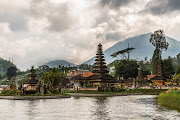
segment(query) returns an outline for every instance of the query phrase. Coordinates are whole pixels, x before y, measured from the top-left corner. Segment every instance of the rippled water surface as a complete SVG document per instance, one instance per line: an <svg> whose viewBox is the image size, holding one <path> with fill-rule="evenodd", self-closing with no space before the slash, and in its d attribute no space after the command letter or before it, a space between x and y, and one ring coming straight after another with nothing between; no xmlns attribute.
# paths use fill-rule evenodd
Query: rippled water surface
<svg viewBox="0 0 180 120"><path fill-rule="evenodd" d="M0 100L0 120L126 120L130 119L137 120L180 120L180 113L176 110L171 110L164 107L159 106L157 102L157 96L145 95L139 95L137 96L120 96L103 98L89 97L76 97L61 99L34 100L33 101L25 100Z"/></svg>

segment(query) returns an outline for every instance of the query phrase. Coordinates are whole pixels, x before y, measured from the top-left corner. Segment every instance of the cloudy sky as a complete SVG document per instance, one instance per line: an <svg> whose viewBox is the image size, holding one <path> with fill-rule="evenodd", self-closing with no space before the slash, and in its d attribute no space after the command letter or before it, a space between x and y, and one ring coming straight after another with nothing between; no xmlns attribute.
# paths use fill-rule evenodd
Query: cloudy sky
<svg viewBox="0 0 180 120"><path fill-rule="evenodd" d="M178 40L180 40L180 0L107 0L0 0L0 57L7 59L13 58L17 67L23 70L27 69L32 65L38 66L53 60L66 60L76 64L80 64L95 55L98 43L102 43L104 49L105 49L126 38L146 33L152 32L159 29L164 29L165 34Z"/></svg>

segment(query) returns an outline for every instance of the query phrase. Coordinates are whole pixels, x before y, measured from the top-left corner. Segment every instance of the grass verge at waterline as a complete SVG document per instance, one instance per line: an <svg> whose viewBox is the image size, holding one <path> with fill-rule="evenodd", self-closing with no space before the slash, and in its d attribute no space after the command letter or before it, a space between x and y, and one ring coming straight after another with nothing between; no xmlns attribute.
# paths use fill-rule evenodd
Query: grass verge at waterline
<svg viewBox="0 0 180 120"><path fill-rule="evenodd" d="M100 91L86 90L72 91L66 91L65 93L69 94L67 93L72 93L87 94L110 94L125 93L140 93L146 95L159 95L161 92L169 90L167 89L134 89L136 90L129 89L128 91L125 89L119 89L121 90L113 91L106 91L104 92Z"/></svg>
<svg viewBox="0 0 180 120"><path fill-rule="evenodd" d="M65 98L69 98L72 96L68 95L55 95L53 96L0 96L0 99L16 100L32 100L45 99L58 99Z"/></svg>
<svg viewBox="0 0 180 120"><path fill-rule="evenodd" d="M180 109L180 90L171 90L170 92L166 93L167 92L162 92L159 96L159 102L160 104L168 107L172 107L175 108Z"/></svg>

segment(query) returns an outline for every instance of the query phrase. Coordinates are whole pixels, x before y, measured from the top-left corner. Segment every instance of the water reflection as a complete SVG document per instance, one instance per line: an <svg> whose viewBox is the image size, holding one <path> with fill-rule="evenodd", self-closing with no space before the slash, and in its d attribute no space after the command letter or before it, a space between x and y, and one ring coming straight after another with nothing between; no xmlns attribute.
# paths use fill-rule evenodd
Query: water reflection
<svg viewBox="0 0 180 120"><path fill-rule="evenodd" d="M38 106L37 108L39 101L40 100L29 100L31 101L26 101L28 102L26 108L26 112L24 113L28 116L29 116L30 119L33 119L39 115L40 113L38 110Z"/></svg>
<svg viewBox="0 0 180 120"><path fill-rule="evenodd" d="M159 100L158 96L153 96L153 98L151 97L147 98L143 98L137 99L134 101L140 104L144 104L147 107L152 108L152 110L147 112L147 114L141 114L140 116L144 118L148 118L147 117L152 119L155 120L166 120L180 118L180 114L179 114L177 109L173 108L166 107L162 106L158 103L158 98Z"/></svg>
<svg viewBox="0 0 180 120"><path fill-rule="evenodd" d="M138 95L136 96L126 96L106 97L108 98L102 97L75 97L64 99L59 99L37 100L30 101L22 100L0 100L1 111L0 112L0 120L129 120L127 119L136 120L172 120L174 119L179 120L180 116L180 112L159 105L158 102L157 96L143 95Z"/></svg>
<svg viewBox="0 0 180 120"><path fill-rule="evenodd" d="M107 106L108 99L105 97L97 97L96 99L95 97L95 102L94 107L95 105L95 111L93 111L93 115L95 115L98 120L109 120L110 119L108 115L108 111Z"/></svg>
<svg viewBox="0 0 180 120"><path fill-rule="evenodd" d="M74 99L80 99L82 97L76 96L74 96Z"/></svg>

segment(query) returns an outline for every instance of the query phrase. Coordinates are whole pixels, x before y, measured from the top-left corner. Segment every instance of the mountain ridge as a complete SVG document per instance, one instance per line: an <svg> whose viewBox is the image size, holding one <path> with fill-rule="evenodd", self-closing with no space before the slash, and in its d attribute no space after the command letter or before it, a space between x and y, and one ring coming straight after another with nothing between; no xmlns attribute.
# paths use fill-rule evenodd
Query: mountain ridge
<svg viewBox="0 0 180 120"><path fill-rule="evenodd" d="M58 67L59 65L66 66L70 66L68 65L73 66L77 66L73 63L71 63L65 60L51 60L53 61L49 61L49 62L44 64L44 65L48 65L50 67Z"/></svg>
<svg viewBox="0 0 180 120"><path fill-rule="evenodd" d="M122 50L128 47L128 42L130 45L130 47L134 47L136 49L130 53L130 59L141 60L143 60L146 56L148 59L148 60L152 58L153 53L155 49L155 47L149 42L150 36L153 33L145 33L147 34L143 34L128 38L124 40L118 42L114 45L110 47L103 52L105 57L106 62L107 64L112 62L118 58L112 58L110 55L117 51ZM163 50L162 55L162 57L163 59L169 57L167 56L175 57L179 52L180 54L180 41L178 41L170 37L166 36L166 40L169 44L168 49L164 52ZM95 58L96 57L92 57L92 58L88 60L81 64L90 64L92 65L95 61L94 62Z"/></svg>

